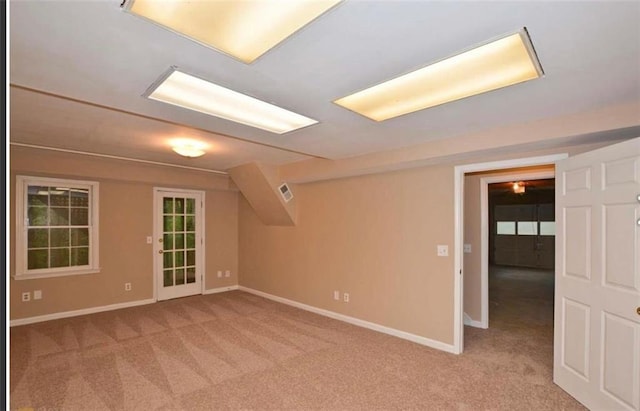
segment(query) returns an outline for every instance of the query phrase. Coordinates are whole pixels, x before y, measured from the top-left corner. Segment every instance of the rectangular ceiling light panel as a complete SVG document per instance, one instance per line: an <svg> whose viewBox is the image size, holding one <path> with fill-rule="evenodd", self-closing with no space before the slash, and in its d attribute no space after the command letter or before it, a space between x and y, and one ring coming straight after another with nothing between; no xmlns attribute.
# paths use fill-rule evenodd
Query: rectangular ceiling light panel
<svg viewBox="0 0 640 411"><path fill-rule="evenodd" d="M334 101L337 104L376 121L381 121L482 93L540 77L543 72L525 28L516 33L443 60L396 78Z"/></svg>
<svg viewBox="0 0 640 411"><path fill-rule="evenodd" d="M217 49L246 63L250 63L300 29L342 1L340 0L297 0L293 1L271 0L216 0L212 1L156 0L129 0L125 6L125 10L150 20L164 27L205 45Z"/></svg>
<svg viewBox="0 0 640 411"><path fill-rule="evenodd" d="M172 68L169 72L160 78L144 95L145 97L239 123L269 131L277 134L281 134L317 123L317 121L246 95L184 73Z"/></svg>

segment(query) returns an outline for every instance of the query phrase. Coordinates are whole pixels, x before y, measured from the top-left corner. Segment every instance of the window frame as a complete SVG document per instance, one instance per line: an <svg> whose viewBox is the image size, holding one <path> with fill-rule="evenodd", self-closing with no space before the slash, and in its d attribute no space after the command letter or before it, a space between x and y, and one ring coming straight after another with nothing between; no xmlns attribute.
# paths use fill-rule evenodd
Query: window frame
<svg viewBox="0 0 640 411"><path fill-rule="evenodd" d="M16 245L15 250L16 270L13 276L15 280L20 280L88 274L100 272L99 259L99 183L95 181L77 180L71 179L16 175ZM28 186L42 186L87 189L89 194L88 198L89 204L88 208L89 246L89 265L48 268L28 269L28 232L29 226L27 221L28 193Z"/></svg>

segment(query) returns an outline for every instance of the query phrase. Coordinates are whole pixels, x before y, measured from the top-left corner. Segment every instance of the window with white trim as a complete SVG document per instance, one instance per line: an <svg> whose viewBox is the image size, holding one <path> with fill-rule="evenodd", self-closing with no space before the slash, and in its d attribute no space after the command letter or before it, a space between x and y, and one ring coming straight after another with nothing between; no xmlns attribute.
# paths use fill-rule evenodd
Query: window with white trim
<svg viewBox="0 0 640 411"><path fill-rule="evenodd" d="M93 273L99 271L98 250L98 196L99 186L98 182L23 176L17 176L16 199L17 222L16 231L16 279L24 279Z"/></svg>

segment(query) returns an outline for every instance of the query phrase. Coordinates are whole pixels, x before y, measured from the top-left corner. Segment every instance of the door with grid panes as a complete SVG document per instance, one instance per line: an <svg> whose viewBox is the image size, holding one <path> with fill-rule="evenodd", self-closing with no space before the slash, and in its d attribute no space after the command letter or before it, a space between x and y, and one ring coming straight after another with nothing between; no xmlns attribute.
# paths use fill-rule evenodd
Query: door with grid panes
<svg viewBox="0 0 640 411"><path fill-rule="evenodd" d="M202 294L202 278L204 263L203 213L204 199L204 193L197 191L167 191L160 189L156 189L155 196L156 217L155 228L155 238L156 274L158 290L158 300L164 300L198 294Z"/></svg>

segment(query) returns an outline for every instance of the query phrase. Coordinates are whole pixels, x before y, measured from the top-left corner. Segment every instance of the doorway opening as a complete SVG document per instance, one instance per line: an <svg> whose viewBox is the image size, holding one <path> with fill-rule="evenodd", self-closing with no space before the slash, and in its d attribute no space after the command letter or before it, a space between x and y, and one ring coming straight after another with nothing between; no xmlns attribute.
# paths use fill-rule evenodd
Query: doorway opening
<svg viewBox="0 0 640 411"><path fill-rule="evenodd" d="M455 227L454 248L454 336L453 352L462 353L464 349L464 329L465 319L475 321L477 327L488 327L488 241L476 241L474 246L468 242L470 226L466 217L468 213L474 210L487 217L480 223L475 235L481 238L488 238L488 189L481 202L480 177L477 177L477 185L469 185L465 180L474 174L486 173L490 171L499 175L513 174L514 170L535 172L527 168L544 166L553 167L556 161L568 158L567 153L554 155L507 160L457 166L454 170L454 223ZM485 316L481 319L479 312L474 318L465 313L470 294L476 299L478 313L484 305ZM478 269L475 276L472 276L467 261L469 256L478 257ZM465 197L475 190L476 206L465 205ZM549 176L549 170L544 170L545 174L534 177L528 179L553 178L553 171ZM468 278L474 278L477 283L475 287L468 287ZM487 267L486 275L480 276L481 267ZM482 184L487 186L491 182L500 182L500 180L489 182L488 177ZM463 277L463 266L466 272ZM485 325L481 323L484 318ZM480 236L480 232L486 233Z"/></svg>
<svg viewBox="0 0 640 411"><path fill-rule="evenodd" d="M548 357L546 362L551 368L552 364L554 284L555 278L555 179L520 180L516 178L512 181L488 183L488 238L483 239L488 242L488 303L489 325L504 331L513 331L515 336L525 339L538 339L540 345L548 345Z"/></svg>

